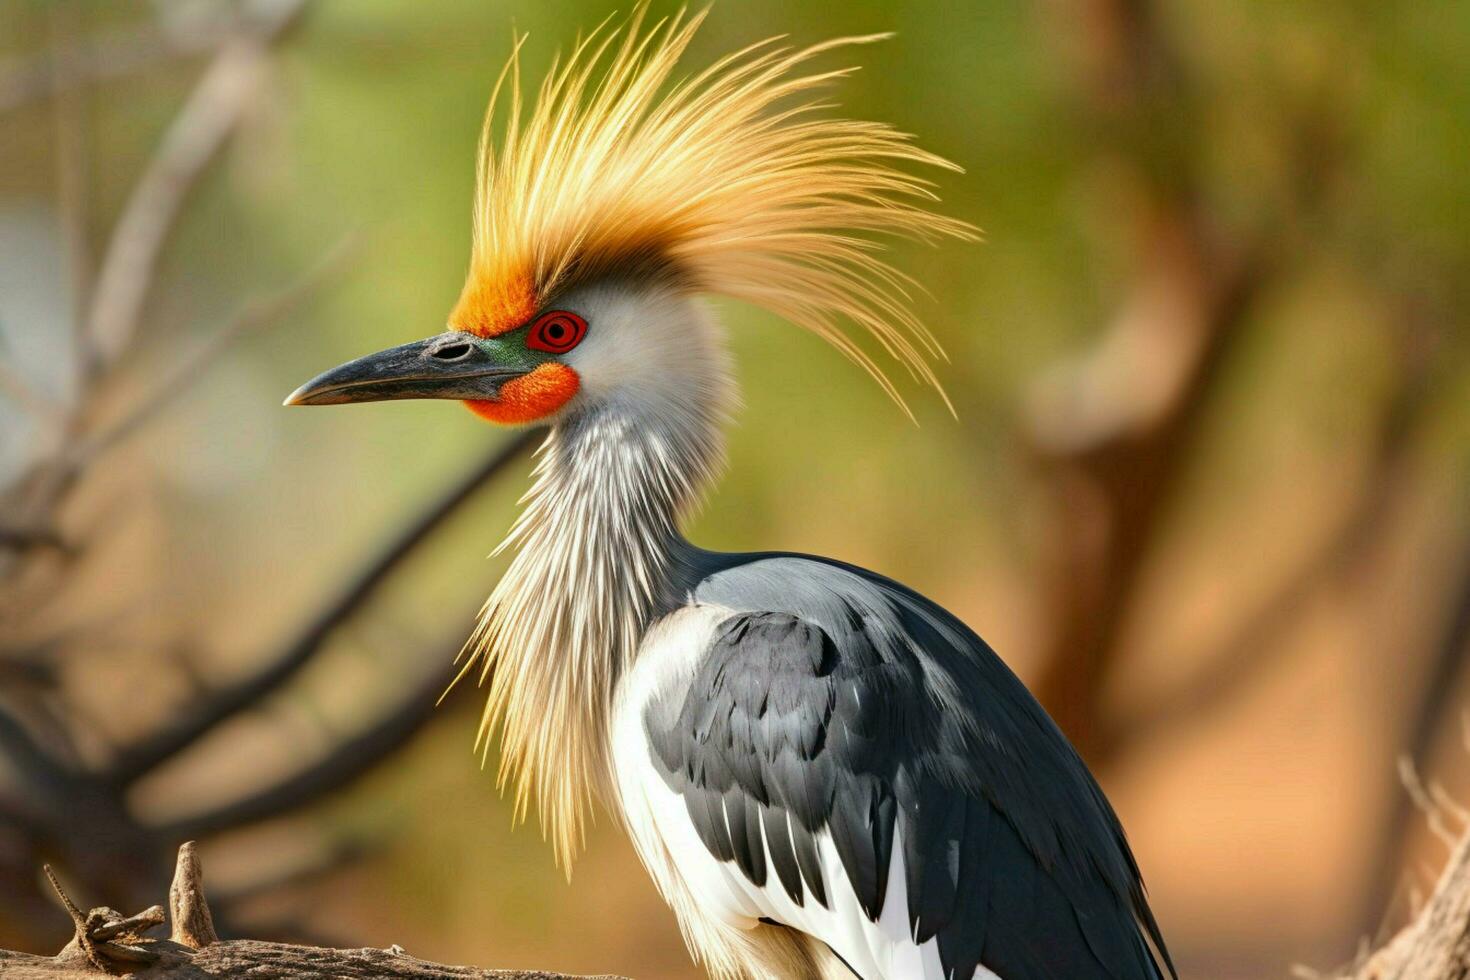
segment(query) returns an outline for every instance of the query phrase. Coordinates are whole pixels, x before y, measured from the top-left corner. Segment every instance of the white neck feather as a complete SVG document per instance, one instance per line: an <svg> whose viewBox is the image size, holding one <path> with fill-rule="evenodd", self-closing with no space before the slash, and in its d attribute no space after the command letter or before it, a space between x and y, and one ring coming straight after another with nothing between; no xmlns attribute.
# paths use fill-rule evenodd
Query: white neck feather
<svg viewBox="0 0 1470 980"><path fill-rule="evenodd" d="M473 646L491 686L479 737L485 742L499 726L502 740L501 780L515 780L517 813L522 817L533 794L559 860L567 866L582 842L586 804L608 788L607 725L616 684L631 663L647 623L671 602L672 572L681 546L680 521L698 502L723 460L720 426L733 399L724 350L708 317L687 298L662 293L638 298L636 309L611 309L632 294L588 298L589 320L603 345L623 341L623 378L584 375L583 395L543 443L524 511L501 547L515 549L514 560L487 602ZM620 312L636 320L636 336L619 336Z"/></svg>

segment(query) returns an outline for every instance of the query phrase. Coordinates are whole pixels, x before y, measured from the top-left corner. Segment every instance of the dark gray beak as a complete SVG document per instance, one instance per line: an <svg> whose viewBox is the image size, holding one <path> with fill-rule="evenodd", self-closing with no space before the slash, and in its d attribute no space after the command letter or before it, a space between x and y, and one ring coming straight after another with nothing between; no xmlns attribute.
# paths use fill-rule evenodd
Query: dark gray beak
<svg viewBox="0 0 1470 980"><path fill-rule="evenodd" d="M319 375L293 392L285 401L285 405L324 405L402 399L494 399L505 382L528 373L529 366L500 363L488 352L480 339L467 333L451 332L361 357Z"/></svg>

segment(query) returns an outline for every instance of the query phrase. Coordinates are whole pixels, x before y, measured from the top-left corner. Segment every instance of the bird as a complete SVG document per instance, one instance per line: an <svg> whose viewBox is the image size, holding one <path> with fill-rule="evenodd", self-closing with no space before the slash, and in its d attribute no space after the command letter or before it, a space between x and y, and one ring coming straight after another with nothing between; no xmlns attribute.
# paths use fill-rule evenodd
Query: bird
<svg viewBox="0 0 1470 980"><path fill-rule="evenodd" d="M738 407L729 347L710 298L745 301L828 341L910 411L888 373L895 363L938 392L940 348L912 308L919 285L885 254L889 242L976 239L974 226L940 212L934 176L960 169L888 124L840 115L827 93L855 69L820 65L883 34L800 45L779 36L747 45L696 70L681 66L707 11L652 18L645 4L580 36L533 90L522 88L519 35L493 89L478 145L469 270L443 332L336 366L296 389L287 405L324 405L414 398L458 400L493 424L548 427L521 510L500 547L512 555L465 648L462 671L489 689L476 747L499 745L502 789L511 786L517 818L534 806L559 864L571 868L595 805L614 815L676 919L693 957L715 978L1160 980L1177 976L1119 819L1077 752L1005 662L957 616L889 577L831 558L780 552L720 553L695 546L683 529L724 466L723 430Z"/></svg>

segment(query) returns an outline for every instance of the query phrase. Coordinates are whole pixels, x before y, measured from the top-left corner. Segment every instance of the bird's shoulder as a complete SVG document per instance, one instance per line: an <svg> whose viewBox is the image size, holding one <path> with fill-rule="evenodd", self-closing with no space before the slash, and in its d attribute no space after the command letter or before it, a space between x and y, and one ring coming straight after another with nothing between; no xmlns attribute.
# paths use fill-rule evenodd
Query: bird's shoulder
<svg viewBox="0 0 1470 980"><path fill-rule="evenodd" d="M731 615L716 627L702 663L706 671L744 664L751 682L791 683L833 677L882 695L889 709L928 716L943 708L943 715L931 720L966 744L966 761L977 751L990 761L1032 765L1038 752L1063 769L1085 768L1059 729L996 652L966 624L932 600L881 574L831 559L788 553L723 554L702 553L684 597L688 602L728 609ZM853 704L851 710L870 714L880 706Z"/></svg>

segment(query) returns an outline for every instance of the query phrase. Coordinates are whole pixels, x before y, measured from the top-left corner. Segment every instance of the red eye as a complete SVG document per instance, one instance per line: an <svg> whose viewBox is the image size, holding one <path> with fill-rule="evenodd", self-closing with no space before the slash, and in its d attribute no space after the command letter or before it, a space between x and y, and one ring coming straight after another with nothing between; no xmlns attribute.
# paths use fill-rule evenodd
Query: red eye
<svg viewBox="0 0 1470 980"><path fill-rule="evenodd" d="M534 322L527 337L526 344L528 348L558 354L567 352L576 346L583 338L587 330L587 325L584 319L576 314L564 311L555 311L544 314Z"/></svg>

